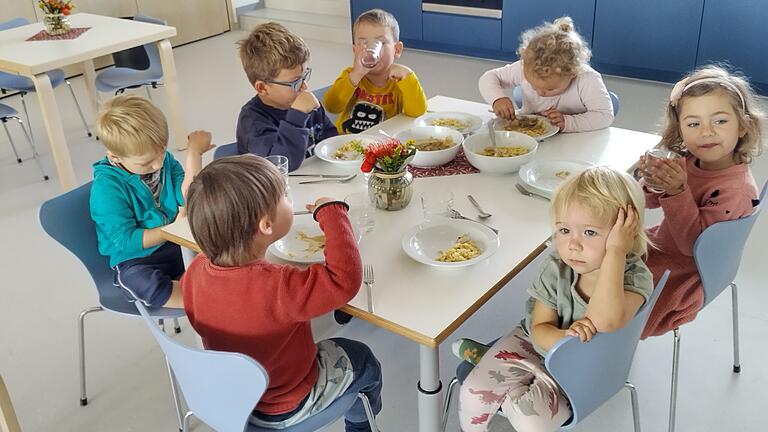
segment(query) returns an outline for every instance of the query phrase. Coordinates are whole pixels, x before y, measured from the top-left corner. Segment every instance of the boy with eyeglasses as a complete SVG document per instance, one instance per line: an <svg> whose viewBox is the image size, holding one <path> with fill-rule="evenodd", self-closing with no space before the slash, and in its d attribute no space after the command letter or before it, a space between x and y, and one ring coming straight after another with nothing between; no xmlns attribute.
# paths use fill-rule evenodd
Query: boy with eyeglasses
<svg viewBox="0 0 768 432"><path fill-rule="evenodd" d="M272 22L257 26L246 39L240 41L240 55L244 70L257 95L242 107L237 124L236 135L239 154L253 153L260 156L283 155L289 159L289 171L297 169L305 158L313 155L315 144L326 138L337 135L336 129L315 96L307 90L306 81L310 78L311 70L308 66L310 52L303 40L281 25Z"/></svg>

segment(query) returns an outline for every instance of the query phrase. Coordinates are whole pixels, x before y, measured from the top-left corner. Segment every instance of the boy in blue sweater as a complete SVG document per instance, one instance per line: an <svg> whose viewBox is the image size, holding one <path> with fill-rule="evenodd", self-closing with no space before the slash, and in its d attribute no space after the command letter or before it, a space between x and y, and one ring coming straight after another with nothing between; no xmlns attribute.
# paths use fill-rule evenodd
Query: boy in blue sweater
<svg viewBox="0 0 768 432"><path fill-rule="evenodd" d="M246 39L240 41L240 57L248 79L257 94L242 107L238 120L236 134L239 154L253 153L260 156L281 155L288 157L290 171L297 170L305 158L313 155L315 144L326 138L337 135L336 129L315 96L307 90L306 82L309 78L311 70L308 66L310 55L309 50L302 39L288 31L284 26L276 23L266 23L256 27Z"/></svg>
<svg viewBox="0 0 768 432"><path fill-rule="evenodd" d="M185 172L178 161L167 151L168 131L166 119L161 111L144 98L127 95L116 97L106 103L98 115L96 124L97 132L107 150L107 156L94 164L94 178L91 190L90 203L91 216L95 223L100 254L110 257L110 265L115 272L115 285L121 287L132 301L140 300L148 307L184 307L178 280L185 269L179 245L165 242L161 235L160 228L174 221L183 210L185 193L195 174L201 170L202 154L214 147L211 143L211 134L204 131L195 131L189 135Z"/></svg>

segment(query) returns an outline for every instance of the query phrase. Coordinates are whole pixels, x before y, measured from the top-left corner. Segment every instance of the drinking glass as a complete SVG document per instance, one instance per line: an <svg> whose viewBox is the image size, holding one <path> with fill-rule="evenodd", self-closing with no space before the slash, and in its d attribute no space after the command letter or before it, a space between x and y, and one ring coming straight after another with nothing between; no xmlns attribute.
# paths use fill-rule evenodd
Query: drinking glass
<svg viewBox="0 0 768 432"><path fill-rule="evenodd" d="M445 219L449 217L449 210L453 208L454 198L453 192L447 191L434 191L427 193L422 193L421 198L421 202L425 221L430 222L442 219Z"/></svg>
<svg viewBox="0 0 768 432"><path fill-rule="evenodd" d="M373 231L375 224L375 207L367 192L360 192L347 195L343 201L349 205L349 216L352 223L362 233L367 233Z"/></svg>
<svg viewBox="0 0 768 432"><path fill-rule="evenodd" d="M380 60L382 46L382 42L376 39L367 39L363 41L363 47L364 51L361 59L361 63L364 67L368 68L372 68L376 66Z"/></svg>
<svg viewBox="0 0 768 432"><path fill-rule="evenodd" d="M653 148L645 152L646 158L644 175L646 188L651 191L657 193L664 193L665 190L649 181L653 173L654 165L660 162L656 161L666 159L668 160L680 158L680 155L670 150L658 148Z"/></svg>

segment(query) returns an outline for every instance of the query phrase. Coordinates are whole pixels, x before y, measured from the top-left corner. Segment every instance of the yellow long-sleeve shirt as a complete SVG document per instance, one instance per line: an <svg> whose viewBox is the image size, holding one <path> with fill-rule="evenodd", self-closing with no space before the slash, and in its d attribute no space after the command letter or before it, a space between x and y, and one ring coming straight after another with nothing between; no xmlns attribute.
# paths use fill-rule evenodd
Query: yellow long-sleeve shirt
<svg viewBox="0 0 768 432"><path fill-rule="evenodd" d="M399 81L388 80L386 87L376 87L364 76L356 88L348 77L353 68L349 67L342 71L340 75L324 96L323 104L327 112L340 114L336 122L337 128L340 134L353 133L358 133L368 129L398 114L403 113L412 117L420 116L426 112L426 96L414 72Z"/></svg>

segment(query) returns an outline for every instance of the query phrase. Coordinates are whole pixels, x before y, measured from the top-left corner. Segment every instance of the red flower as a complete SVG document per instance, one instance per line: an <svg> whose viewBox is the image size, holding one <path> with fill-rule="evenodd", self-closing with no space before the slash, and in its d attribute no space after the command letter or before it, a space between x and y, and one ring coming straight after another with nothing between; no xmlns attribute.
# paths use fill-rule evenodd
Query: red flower
<svg viewBox="0 0 768 432"><path fill-rule="evenodd" d="M369 172L375 168L385 172L393 173L402 171L415 153L415 148L411 146L402 144L398 139L389 139L379 143L369 145L366 149L364 155L364 160L361 166L362 172Z"/></svg>

